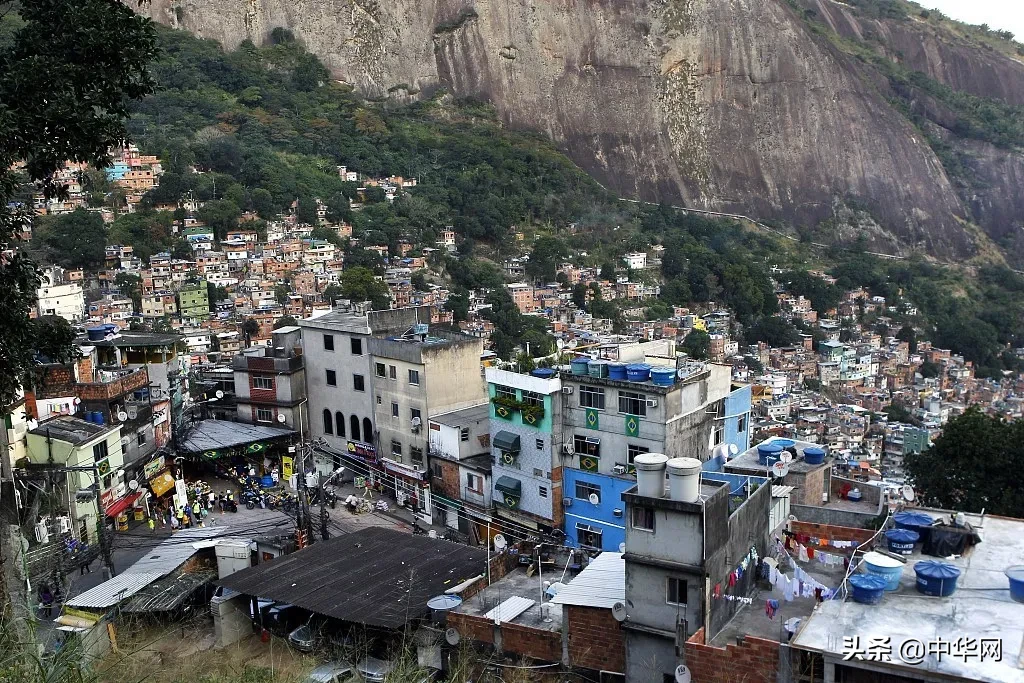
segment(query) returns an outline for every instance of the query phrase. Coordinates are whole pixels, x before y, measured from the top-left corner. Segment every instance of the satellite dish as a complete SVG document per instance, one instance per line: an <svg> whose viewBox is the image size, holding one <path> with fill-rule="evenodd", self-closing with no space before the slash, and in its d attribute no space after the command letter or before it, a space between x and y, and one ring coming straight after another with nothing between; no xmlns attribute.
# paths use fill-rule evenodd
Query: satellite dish
<svg viewBox="0 0 1024 683"><path fill-rule="evenodd" d="M445 632L445 636L446 642L450 645L457 645L460 641L460 635L458 631L454 628L447 628Z"/></svg>
<svg viewBox="0 0 1024 683"><path fill-rule="evenodd" d="M134 406L130 406L127 410L128 418L132 420L136 419L138 412L137 408Z"/></svg>
<svg viewBox="0 0 1024 683"><path fill-rule="evenodd" d="M278 423L284 423L286 420L286 416L283 414L278 414L277 419Z"/></svg>
<svg viewBox="0 0 1024 683"><path fill-rule="evenodd" d="M729 444L728 445L728 454L731 456L735 456L738 452L738 448L735 444L731 443Z"/></svg>
<svg viewBox="0 0 1024 683"><path fill-rule="evenodd" d="M674 679L676 683L691 683L692 678L688 667L684 665L680 665L675 668Z"/></svg>
<svg viewBox="0 0 1024 683"><path fill-rule="evenodd" d="M495 550L500 551L504 550L507 546L507 541L503 535L499 533L493 537L493 542Z"/></svg>
<svg viewBox="0 0 1024 683"><path fill-rule="evenodd" d="M784 477L789 471L789 464L780 460L776 462L772 465L771 470L774 475L778 477Z"/></svg>
<svg viewBox="0 0 1024 683"><path fill-rule="evenodd" d="M578 345L578 344L577 340L573 339L572 341L571 339L567 346L571 349L575 349Z"/></svg>
<svg viewBox="0 0 1024 683"><path fill-rule="evenodd" d="M787 451L783 451L780 455L781 462L789 464L792 461L793 457L791 453Z"/></svg>
<svg viewBox="0 0 1024 683"><path fill-rule="evenodd" d="M136 480L130 480L128 483L128 489L133 492L137 491L139 488L139 482Z"/></svg>
<svg viewBox="0 0 1024 683"><path fill-rule="evenodd" d="M618 549L620 553L624 553L626 550L626 545L624 542L619 544Z"/></svg>
<svg viewBox="0 0 1024 683"><path fill-rule="evenodd" d="M911 485L908 484L903 486L901 490L901 494L904 499L909 502L913 502L916 497L915 491Z"/></svg>
<svg viewBox="0 0 1024 683"><path fill-rule="evenodd" d="M221 390L217 390L215 393L216 399L220 399L224 397L224 392Z"/></svg>
<svg viewBox="0 0 1024 683"><path fill-rule="evenodd" d="M565 346L565 341L561 339L557 339L559 340L556 340L556 347L558 350L562 350Z"/></svg>
<svg viewBox="0 0 1024 683"><path fill-rule="evenodd" d="M77 406L77 404L78 406L81 402L80 398L76 397L73 400L73 404Z"/></svg>
<svg viewBox="0 0 1024 683"><path fill-rule="evenodd" d="M123 422L127 420L128 418L128 414L124 411L118 411L117 416L119 422Z"/></svg>
<svg viewBox="0 0 1024 683"><path fill-rule="evenodd" d="M627 610L625 604L621 602L616 602L612 607L612 615L615 620L619 622L624 622L627 617Z"/></svg>
<svg viewBox="0 0 1024 683"><path fill-rule="evenodd" d="M600 502L599 496L595 493L591 493L588 497L589 502L594 505L598 505Z"/></svg>

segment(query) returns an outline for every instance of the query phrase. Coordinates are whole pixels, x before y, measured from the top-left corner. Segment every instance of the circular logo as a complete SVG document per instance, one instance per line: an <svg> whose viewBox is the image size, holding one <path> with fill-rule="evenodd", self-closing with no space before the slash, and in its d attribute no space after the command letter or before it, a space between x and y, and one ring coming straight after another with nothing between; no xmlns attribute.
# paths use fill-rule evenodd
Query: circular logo
<svg viewBox="0 0 1024 683"><path fill-rule="evenodd" d="M514 455L510 452L503 452L502 459L505 464L511 464L515 461Z"/></svg>

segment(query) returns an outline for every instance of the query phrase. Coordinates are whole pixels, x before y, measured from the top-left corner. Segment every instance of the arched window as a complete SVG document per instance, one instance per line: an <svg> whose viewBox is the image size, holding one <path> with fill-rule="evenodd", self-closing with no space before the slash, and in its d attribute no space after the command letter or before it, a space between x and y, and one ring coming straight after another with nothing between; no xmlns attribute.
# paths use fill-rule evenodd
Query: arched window
<svg viewBox="0 0 1024 683"><path fill-rule="evenodd" d="M351 438L356 441L360 441L360 431L359 418L353 414L350 418Z"/></svg>
<svg viewBox="0 0 1024 683"><path fill-rule="evenodd" d="M328 409L324 409L323 414L323 429L325 434L329 435L333 435L333 423L331 413Z"/></svg>
<svg viewBox="0 0 1024 683"><path fill-rule="evenodd" d="M340 411L335 413L336 426L337 436L343 438L346 436L345 419L343 414Z"/></svg>
<svg viewBox="0 0 1024 683"><path fill-rule="evenodd" d="M371 420L368 418L363 418L363 439L365 442L372 443L374 439L373 438L373 429Z"/></svg>

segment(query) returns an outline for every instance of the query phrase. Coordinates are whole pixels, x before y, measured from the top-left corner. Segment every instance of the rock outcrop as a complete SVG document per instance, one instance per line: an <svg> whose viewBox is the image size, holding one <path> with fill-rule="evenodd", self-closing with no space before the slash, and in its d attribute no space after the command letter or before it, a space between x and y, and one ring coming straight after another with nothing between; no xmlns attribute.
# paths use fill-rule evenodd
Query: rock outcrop
<svg viewBox="0 0 1024 683"><path fill-rule="evenodd" d="M985 148L975 158L998 186L973 202L954 186L919 130L887 101L879 76L808 27L800 9L782 0L284 0L154 0L140 9L157 20L214 39L231 49L246 39L262 42L276 26L289 27L339 77L373 98L424 96L440 88L491 101L507 125L548 133L581 167L623 196L743 213L810 227L833 215L835 204L853 200L899 243L920 245L939 257L962 257L975 253L977 234L964 220L978 220L992 236L1014 229L1021 199L996 177L1005 170L1020 173L1020 155ZM1024 100L1024 66L1008 58L960 45L947 46L934 36L916 53L912 28L889 29L895 49L916 68L958 87L1017 103ZM828 0L813 0L818 12L841 34L868 31L855 15L834 10Z"/></svg>

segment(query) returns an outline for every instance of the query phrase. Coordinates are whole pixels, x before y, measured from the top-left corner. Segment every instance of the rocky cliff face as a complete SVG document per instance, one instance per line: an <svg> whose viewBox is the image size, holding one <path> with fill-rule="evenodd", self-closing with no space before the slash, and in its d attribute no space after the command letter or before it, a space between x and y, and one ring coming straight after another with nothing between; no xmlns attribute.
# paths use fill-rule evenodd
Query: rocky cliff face
<svg viewBox="0 0 1024 683"><path fill-rule="evenodd" d="M372 97L413 98L443 87L457 94L491 100L508 125L546 132L597 179L622 195L736 212L812 226L833 215L836 205L852 201L868 209L880 227L875 236L881 243L916 243L943 257L970 255L976 248L976 233L962 224L974 209L950 182L943 167L917 129L888 103L876 76L810 29L798 10L783 0L310 0L155 0L142 9L155 19L219 41L231 49L246 38L262 42L277 25L290 28L339 77ZM914 36L896 38L893 45L917 67L958 87L975 88L1014 102L1024 100L1024 67L1002 56L982 63L966 48L947 48L937 38L914 53ZM1003 222L1017 210L1002 188L976 200L982 215ZM978 159L993 178L1009 167L1020 177L1020 156L984 149ZM830 15L827 0L814 0L840 33L866 30L854 16ZM1002 156L986 166L984 155Z"/></svg>

